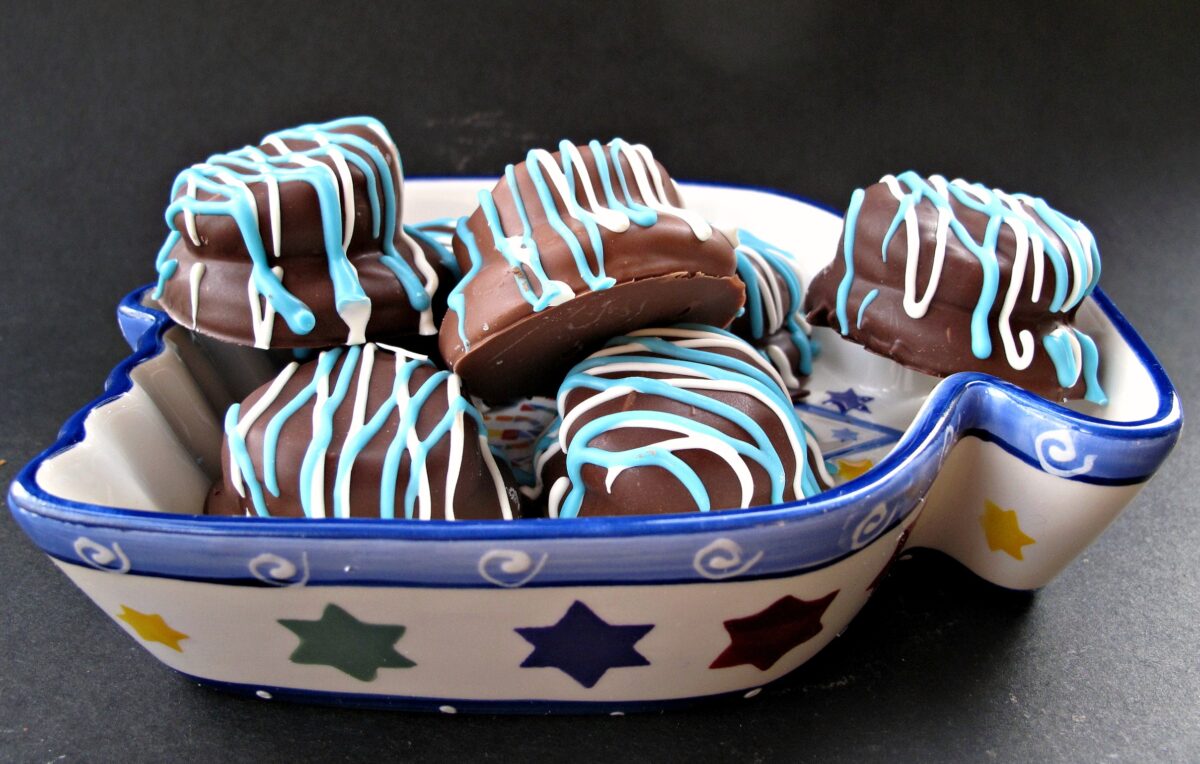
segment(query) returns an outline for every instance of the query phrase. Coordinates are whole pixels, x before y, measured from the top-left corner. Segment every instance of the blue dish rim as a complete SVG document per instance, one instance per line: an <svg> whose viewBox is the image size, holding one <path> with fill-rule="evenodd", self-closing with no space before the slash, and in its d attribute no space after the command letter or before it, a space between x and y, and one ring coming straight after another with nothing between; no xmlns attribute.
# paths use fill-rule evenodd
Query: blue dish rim
<svg viewBox="0 0 1200 764"><path fill-rule="evenodd" d="M1156 357L1112 301L1098 288L1092 298L1148 372L1160 403L1152 417L1132 422L1114 422L1075 412L993 377L969 371L946 378L934 391L894 449L866 474L810 499L768 507L675 515L582 518L574 521L531 519L508 523L492 521L401 521L373 519L339 519L316 523L303 519L218 517L170 514L77 502L52 495L37 484L37 472L46 460L82 441L86 434L84 423L92 411L131 389L133 369L164 350L163 334L175 324L164 313L139 304L147 285L125 295L117 310L145 322L133 353L118 363L105 381L104 392L70 417L60 430L54 443L23 466L8 490L10 508L57 521L104 528L185 535L322 539L466 540L546 540L719 533L780 522L799 523L810 517L825 516L877 498L885 486L902 484L905 468L946 452L942 442L947 427L959 438L973 436L994 442L1030 465L1039 466L1036 456L985 427L964 426L960 408L982 408L989 402L1045 423L1097 441L1116 441L1143 449L1138 470L1117 478L1068 477L1081 483L1130 484L1146 481L1171 451L1182 427L1183 415L1178 394ZM680 181L685 184L767 193L796 201L840 217L841 213L826 205L789 193L765 187L703 181ZM478 177L410 178L424 182L493 181Z"/></svg>

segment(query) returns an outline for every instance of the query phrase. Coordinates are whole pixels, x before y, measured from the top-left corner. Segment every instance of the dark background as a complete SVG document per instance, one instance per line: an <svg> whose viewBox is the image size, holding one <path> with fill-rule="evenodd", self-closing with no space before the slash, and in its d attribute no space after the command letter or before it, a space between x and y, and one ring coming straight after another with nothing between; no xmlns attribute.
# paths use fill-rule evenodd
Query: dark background
<svg viewBox="0 0 1200 764"><path fill-rule="evenodd" d="M1082 6L832 3L756 9L739 3L647 0L630 6L380 7L328 2L271 7L211 2L100 7L5 3L0 13L0 455L5 483L99 387L108 370L126 353L112 314L117 297L152 278L170 180L185 165L285 126L355 113L375 114L392 129L410 175L498 173L532 146L616 135L649 143L676 177L764 185L844 208L852 189L906 168L937 172L1040 195L1091 225L1104 257L1103 286L1157 352L1192 410L1197 410L1200 169L1200 7L1123 2ZM1165 468L1106 534L1050 586L1034 595L987 586L946 558L926 554L899 566L842 638L785 681L751 702L624 718L443 717L294 706L242 700L188 684L157 663L57 573L4 513L0 516L0 760L86 760L439 758L838 760L1200 761L1200 544L1196 438L1185 438Z"/></svg>

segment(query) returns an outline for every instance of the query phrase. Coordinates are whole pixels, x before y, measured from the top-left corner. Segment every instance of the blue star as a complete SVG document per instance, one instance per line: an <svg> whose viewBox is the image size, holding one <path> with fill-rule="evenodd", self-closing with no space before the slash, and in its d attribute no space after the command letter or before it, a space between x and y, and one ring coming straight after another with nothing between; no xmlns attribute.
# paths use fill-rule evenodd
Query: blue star
<svg viewBox="0 0 1200 764"><path fill-rule="evenodd" d="M865 404L875 399L870 396L860 396L855 393L851 387L846 390L841 392L827 391L828 399L822 403L825 405L831 404L837 408L841 414L845 414L850 411L856 410L860 410L867 413L871 413L869 408Z"/></svg>
<svg viewBox="0 0 1200 764"><path fill-rule="evenodd" d="M831 435L839 441L837 442L851 442L859 440L859 435L856 431L849 428L839 428L831 431Z"/></svg>
<svg viewBox="0 0 1200 764"><path fill-rule="evenodd" d="M580 601L575 601L560 620L552 626L518 628L514 630L535 648L520 666L525 668L538 667L558 668L586 688L592 688L610 668L651 665L649 661L634 649L634 645L652 629L654 625L609 625Z"/></svg>

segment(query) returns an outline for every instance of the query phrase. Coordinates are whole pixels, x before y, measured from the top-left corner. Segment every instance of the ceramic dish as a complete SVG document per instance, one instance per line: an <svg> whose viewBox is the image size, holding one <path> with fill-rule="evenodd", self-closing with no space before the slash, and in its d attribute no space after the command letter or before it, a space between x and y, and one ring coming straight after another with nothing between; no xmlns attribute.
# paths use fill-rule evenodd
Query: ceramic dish
<svg viewBox="0 0 1200 764"><path fill-rule="evenodd" d="M823 347L803 410L839 471L841 485L810 500L777 507L672 516L497 522L319 521L195 516L217 471L223 409L270 375L272 366L261 353L204 343L168 319L139 289L120 304L119 319L134 352L113 370L102 396L67 421L55 443L20 472L10 491L10 507L21 526L63 571L130 635L169 667L199 680L266 699L282 697L443 711L631 711L717 696L748 696L805 662L845 628L901 551L919 546L942 550L996 585L1024 589L1043 586L1098 536L1154 473L1177 439L1183 418L1177 395L1158 363L1110 301L1099 291L1083 305L1078 322L1103 348L1102 382L1111 403L1064 408L981 374L962 374L940 381L906 371L821 329L816 335ZM802 257L807 282L833 253L841 225L837 215L797 199L753 189L684 184L689 203L714 219L734 222ZM488 180L415 180L407 187L411 220L461 214Z"/></svg>

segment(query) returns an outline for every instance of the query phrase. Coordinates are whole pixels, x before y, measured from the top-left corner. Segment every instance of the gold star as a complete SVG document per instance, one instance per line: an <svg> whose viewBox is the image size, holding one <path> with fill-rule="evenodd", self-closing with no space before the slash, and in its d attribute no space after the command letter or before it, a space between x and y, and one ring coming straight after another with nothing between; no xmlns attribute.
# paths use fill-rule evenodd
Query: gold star
<svg viewBox="0 0 1200 764"><path fill-rule="evenodd" d="M149 642L159 642L177 651L182 652L179 642L184 639L189 639L188 635L171 628L159 614L145 614L122 604L122 611L117 617L130 625L142 640Z"/></svg>
<svg viewBox="0 0 1200 764"><path fill-rule="evenodd" d="M835 463L837 467L837 478L843 483L858 477L865 473L874 465L870 459L856 460L837 459Z"/></svg>
<svg viewBox="0 0 1200 764"><path fill-rule="evenodd" d="M985 500L985 512L980 518L990 551L1003 551L1018 560L1023 560L1022 547L1036 543L1035 539L1025 534L1019 527L1016 510L1006 510L989 500Z"/></svg>

